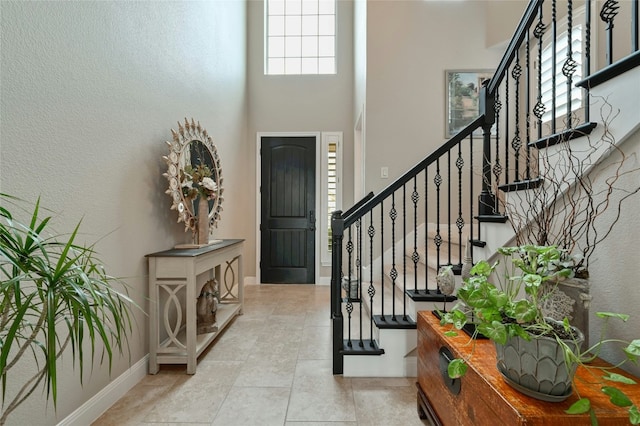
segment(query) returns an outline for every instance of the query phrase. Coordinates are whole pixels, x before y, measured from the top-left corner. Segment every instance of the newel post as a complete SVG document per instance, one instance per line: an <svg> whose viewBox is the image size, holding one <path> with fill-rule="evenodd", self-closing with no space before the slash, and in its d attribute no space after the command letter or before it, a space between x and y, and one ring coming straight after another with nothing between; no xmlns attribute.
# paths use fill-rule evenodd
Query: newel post
<svg viewBox="0 0 640 426"><path fill-rule="evenodd" d="M343 374L343 356L342 352L344 343L343 328L343 322L341 298L341 282L342 260L342 247L344 228L344 221L341 210L332 212L331 223L332 234L331 271L331 314L333 345L333 374Z"/></svg>
<svg viewBox="0 0 640 426"><path fill-rule="evenodd" d="M482 190L479 199L479 216L496 215L496 198L492 191L491 158L491 128L495 122L495 94L488 92L487 88L490 80L484 80L480 92L480 114L485 119L482 125L483 133L483 152L482 169L483 173Z"/></svg>

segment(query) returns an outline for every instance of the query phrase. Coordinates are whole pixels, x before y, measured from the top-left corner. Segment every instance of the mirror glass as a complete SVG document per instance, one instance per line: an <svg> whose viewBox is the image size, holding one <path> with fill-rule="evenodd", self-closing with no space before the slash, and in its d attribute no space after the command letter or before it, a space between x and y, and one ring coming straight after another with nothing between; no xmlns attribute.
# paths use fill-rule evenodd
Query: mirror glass
<svg viewBox="0 0 640 426"><path fill-rule="evenodd" d="M163 157L168 166L168 171L164 174L169 182L169 187L166 192L171 196L173 201L171 209L176 210L178 214L178 222L185 222L185 231L195 232L197 228L197 217L202 213L198 211L199 202L202 197L207 199L208 209L206 213L209 218L210 227L217 227L222 209L223 195L223 180L218 153L212 139L202 127L192 119L190 124L186 118L184 125L178 123L179 128L177 132L172 129L173 141L167 143L170 149L169 155Z"/></svg>

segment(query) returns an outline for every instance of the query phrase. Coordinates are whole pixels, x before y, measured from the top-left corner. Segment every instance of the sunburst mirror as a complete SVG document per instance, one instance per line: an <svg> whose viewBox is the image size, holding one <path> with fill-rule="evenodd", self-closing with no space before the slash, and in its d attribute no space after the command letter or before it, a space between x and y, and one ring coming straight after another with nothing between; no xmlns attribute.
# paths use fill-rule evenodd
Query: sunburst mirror
<svg viewBox="0 0 640 426"><path fill-rule="evenodd" d="M191 230L195 234L197 227L198 206L201 198L206 198L208 207L209 229L216 228L221 216L223 197L223 176L217 149L207 131L197 122L192 118L190 123L185 117L184 125L178 122L178 131L171 129L173 140L167 142L170 151L168 156L162 156L168 166L168 171L163 175L168 179L169 187L166 192L172 199L171 209L178 212L178 223L185 222L185 232Z"/></svg>

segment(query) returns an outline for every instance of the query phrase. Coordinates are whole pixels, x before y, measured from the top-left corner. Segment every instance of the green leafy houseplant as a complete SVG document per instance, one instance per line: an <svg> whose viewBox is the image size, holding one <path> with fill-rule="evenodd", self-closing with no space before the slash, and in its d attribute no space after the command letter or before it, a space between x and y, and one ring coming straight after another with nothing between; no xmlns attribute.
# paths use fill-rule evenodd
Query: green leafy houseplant
<svg viewBox="0 0 640 426"><path fill-rule="evenodd" d="M58 396L57 387L58 382L57 363L63 352L70 347L72 359L79 364L81 384L83 367L86 359L85 342L90 344L90 361L100 355L101 362L106 355L110 372L114 351L128 350L128 335L132 330L132 315L135 304L127 295L121 281L106 274L92 246L87 247L76 243L80 224L69 234L49 234L51 216L42 217L39 199L35 205L27 224L15 219L10 209L19 207L18 200L5 194L0 194L0 226L0 376L2 380L2 412L0 424L4 424L10 414L40 386L46 389L47 400L51 396L55 407ZM21 388L8 394L8 376L27 358L31 358L36 370L31 377L19 376Z"/></svg>
<svg viewBox="0 0 640 426"><path fill-rule="evenodd" d="M527 341L545 336L555 340L560 347L567 369L575 371L576 365L582 365L586 368L607 371L602 367L590 365L605 344L621 344L627 360L637 363L640 353L640 338L630 342L602 339L582 353L577 353L580 345L576 343L577 333L573 331L567 319L559 323L543 315L541 307L545 294L540 291L544 283L556 283L573 275L572 262L563 251L553 246L525 245L498 249L500 253L511 260L504 267L504 276L494 272L499 262L492 265L485 261L478 262L471 270L471 275L457 291L458 304L449 312L441 313L441 324L451 324L457 329L461 329L471 321L475 325L474 338L478 333L490 339L497 345L505 345L510 338L519 337ZM630 423L640 425L640 410L615 383L636 384L634 380L618 374L606 373L597 383L613 404L628 408ZM466 359L455 359L449 364L448 373L451 378L458 378L465 374L467 367ZM573 414L590 413L593 420L595 415L587 398L581 398L566 411ZM602 320L627 320L629 316L613 313L596 313ZM495 275L500 279L497 286L490 282L490 277ZM445 333L449 335L458 334L454 329Z"/></svg>

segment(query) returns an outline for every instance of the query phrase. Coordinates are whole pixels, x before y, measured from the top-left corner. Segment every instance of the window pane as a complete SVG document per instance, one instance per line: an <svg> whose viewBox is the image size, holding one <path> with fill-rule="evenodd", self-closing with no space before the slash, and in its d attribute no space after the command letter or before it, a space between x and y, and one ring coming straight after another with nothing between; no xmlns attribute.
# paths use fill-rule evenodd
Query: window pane
<svg viewBox="0 0 640 426"><path fill-rule="evenodd" d="M319 56L322 57L335 56L334 36L323 36L319 38Z"/></svg>
<svg viewBox="0 0 640 426"><path fill-rule="evenodd" d="M305 15L311 14L313 15L317 15L318 11L318 0L302 0L302 14Z"/></svg>
<svg viewBox="0 0 640 426"><path fill-rule="evenodd" d="M268 50L269 58L278 57L285 57L285 37L269 37L268 46Z"/></svg>
<svg viewBox="0 0 640 426"><path fill-rule="evenodd" d="M285 57L299 57L301 54L301 37L286 37L285 46Z"/></svg>
<svg viewBox="0 0 640 426"><path fill-rule="evenodd" d="M300 15L302 10L301 0L286 0L285 7L285 11L287 15Z"/></svg>
<svg viewBox="0 0 640 426"><path fill-rule="evenodd" d="M302 16L302 35L318 35L318 15L312 16Z"/></svg>
<svg viewBox="0 0 640 426"><path fill-rule="evenodd" d="M301 16L287 16L285 22L285 30L287 36L294 35L301 35Z"/></svg>
<svg viewBox="0 0 640 426"><path fill-rule="evenodd" d="M301 65L302 63L301 72L304 74L317 74L318 72L318 60L317 56L312 58L302 58L302 60Z"/></svg>
<svg viewBox="0 0 640 426"><path fill-rule="evenodd" d="M269 15L284 15L284 0L268 0L268 11Z"/></svg>
<svg viewBox="0 0 640 426"><path fill-rule="evenodd" d="M332 56L331 58L319 58L318 61L318 73L321 74L334 74L336 73L335 68L335 60Z"/></svg>
<svg viewBox="0 0 640 426"><path fill-rule="evenodd" d="M335 35L335 20L334 15L327 15L325 16L319 16L318 35Z"/></svg>
<svg viewBox="0 0 640 426"><path fill-rule="evenodd" d="M319 0L319 13L322 14L335 14L335 0Z"/></svg>
<svg viewBox="0 0 640 426"><path fill-rule="evenodd" d="M285 61L285 74L300 74L301 66L301 59L299 58L286 58Z"/></svg>
<svg viewBox="0 0 640 426"><path fill-rule="evenodd" d="M280 35L284 35L284 16L270 16L268 20L268 36Z"/></svg>
<svg viewBox="0 0 640 426"><path fill-rule="evenodd" d="M284 58L270 58L268 61L268 73L272 75L284 74Z"/></svg>
<svg viewBox="0 0 640 426"><path fill-rule="evenodd" d="M302 57L318 57L318 37L312 36L314 37L305 36L307 37L302 37Z"/></svg>

